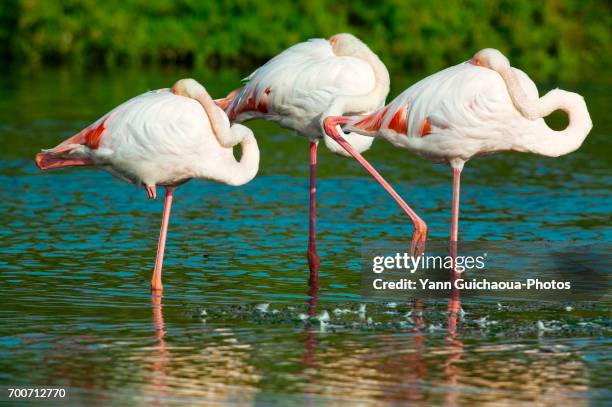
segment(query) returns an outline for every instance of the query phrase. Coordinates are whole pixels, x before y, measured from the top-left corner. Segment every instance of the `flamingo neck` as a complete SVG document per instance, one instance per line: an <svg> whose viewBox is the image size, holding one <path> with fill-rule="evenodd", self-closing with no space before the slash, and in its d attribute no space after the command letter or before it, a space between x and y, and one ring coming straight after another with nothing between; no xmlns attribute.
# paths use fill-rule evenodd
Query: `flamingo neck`
<svg viewBox="0 0 612 407"><path fill-rule="evenodd" d="M375 53L368 49L356 53L350 56L360 59L369 64L373 71L375 80L375 86L367 93L363 95L340 95L336 97L328 109L323 115L322 119L329 116L334 116L341 115L348 113L362 114L367 113L382 106L389 92L390 84L390 79L388 71L384 64Z"/></svg>
<svg viewBox="0 0 612 407"><path fill-rule="evenodd" d="M339 95L332 102L326 111L322 113L320 120L325 144L329 150L337 154L345 156L349 156L345 149L341 147L338 143L327 135L323 129L323 123L326 118L330 116L341 116L347 114L353 115L360 114L367 114L376 109L383 106L386 98L389 92L390 81L389 74L386 67L376 54L369 49L356 53L350 56L364 60L370 65L374 73L375 81L375 86L367 93L363 95ZM355 133L348 133L343 135L345 139L357 152L362 152L368 150L374 140L370 137L365 137Z"/></svg>
<svg viewBox="0 0 612 407"><path fill-rule="evenodd" d="M541 98L530 98L523 89L517 74L505 56L495 49L485 49L478 52L471 62L493 70L501 76L505 83L509 95L515 108L526 121L521 128L515 130L520 134L516 139L514 149L554 157L570 153L578 149L592 128L592 123L584 99L578 94L557 89L552 90ZM557 109L568 113L569 121L567 128L561 131L556 131L547 126L543 119Z"/></svg>
<svg viewBox="0 0 612 407"><path fill-rule="evenodd" d="M229 124L229 120L224 112L214 101L206 91L197 95L197 99L204 109L208 117L212 129L219 143L224 147L232 147L241 142L231 130Z"/></svg>
<svg viewBox="0 0 612 407"><path fill-rule="evenodd" d="M212 179L232 185L242 185L254 178L258 170L259 162L259 150L254 136L250 129L239 124L230 125L229 120L223 111L215 103L203 86L193 79L181 79L175 83L171 90L173 93L195 99L203 108L208 117L211 128L220 146L226 149L231 149L237 144L241 144L242 154L240 161L236 160L231 151L226 154L220 153L215 156L221 160L217 165L210 166L210 162L206 161L202 162L203 167L198 177Z"/></svg>
<svg viewBox="0 0 612 407"><path fill-rule="evenodd" d="M526 151L546 156L555 157L571 153L579 148L592 128L592 123L584 99L578 94L558 89L554 89L539 99L530 101L527 108L534 117L540 118L533 121L533 130L519 137L517 144L519 150ZM569 124L564 130L556 131L547 126L542 118L557 110L561 110L568 114Z"/></svg>
<svg viewBox="0 0 612 407"><path fill-rule="evenodd" d="M240 142L241 150L241 157L239 161L232 157L233 162L231 164L230 171L227 171L227 178L225 181L227 184L237 186L246 184L256 176L259 166L260 155L256 139L250 131L245 127L248 132L243 132L244 134ZM232 130L238 126L243 127L242 125L236 124L232 126Z"/></svg>

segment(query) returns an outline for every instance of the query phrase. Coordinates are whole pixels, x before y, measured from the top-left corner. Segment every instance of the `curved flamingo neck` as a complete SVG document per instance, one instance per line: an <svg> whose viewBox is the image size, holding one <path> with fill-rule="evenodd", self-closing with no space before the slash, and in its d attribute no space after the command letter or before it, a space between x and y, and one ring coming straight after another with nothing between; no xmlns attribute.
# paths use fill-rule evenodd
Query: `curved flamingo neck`
<svg viewBox="0 0 612 407"><path fill-rule="evenodd" d="M345 113L367 113L381 106L384 102L389 92L390 84L390 78L387 68L377 55L366 47L366 50L359 51L349 56L360 59L369 64L373 71L375 80L375 85L368 93L361 95L340 95L336 97L330 106L322 116L323 119L328 116L332 116L341 115Z"/></svg>
<svg viewBox="0 0 612 407"><path fill-rule="evenodd" d="M245 184L254 178L258 171L260 155L256 140L251 131L245 126L239 124L235 124L230 127L229 122L223 111L217 106L213 100L207 93L199 94L197 100L201 103L207 114L212 128L221 146L231 148L240 143L242 153L240 161L235 160L233 156L230 158L233 169L226 172L224 181L231 185L241 185Z"/></svg>
<svg viewBox="0 0 612 407"><path fill-rule="evenodd" d="M592 123L584 99L578 94L557 89L552 90L540 98L530 98L523 89L516 71L512 68L507 58L499 51L495 49L483 49L474 55L470 62L496 71L504 81L510 97L514 106L523 117L529 121L523 128L516 130L520 134L515 141L515 150L526 151L542 155L555 157L575 151L582 143L592 128ZM556 131L547 126L542 119L556 110L562 110L568 114L569 122L567 128L561 131Z"/></svg>
<svg viewBox="0 0 612 407"><path fill-rule="evenodd" d="M231 185L242 185L253 179L258 170L260 156L257 143L250 129L239 124L235 124L230 127L229 120L223 111L215 103L203 86L193 79L181 79L172 88L173 93L195 99L203 108L209 119L210 125L217 140L222 147L231 148L238 144L242 147L242 156L239 162L230 154L229 161L224 161L225 165L213 178ZM208 179L208 174L205 170L201 176Z"/></svg>
<svg viewBox="0 0 612 407"><path fill-rule="evenodd" d="M537 154L555 157L573 152L578 149L592 128L592 123L584 99L578 94L558 89L552 90L540 98L529 98L521 86L517 73L509 66L505 68L497 70L506 84L507 89L514 106L525 119L534 122L534 133L518 137L517 144L519 148ZM556 110L563 110L568 116L570 122L564 130L556 131L547 126L541 119L549 115ZM522 129L518 129L519 135Z"/></svg>
<svg viewBox="0 0 612 407"><path fill-rule="evenodd" d="M233 185L242 185L252 180L257 174L259 166L260 154L257 142L255 138L251 133L243 138L240 144L241 148L241 157L240 161L237 161L237 169L235 177L234 175ZM242 125L233 125L237 127Z"/></svg>

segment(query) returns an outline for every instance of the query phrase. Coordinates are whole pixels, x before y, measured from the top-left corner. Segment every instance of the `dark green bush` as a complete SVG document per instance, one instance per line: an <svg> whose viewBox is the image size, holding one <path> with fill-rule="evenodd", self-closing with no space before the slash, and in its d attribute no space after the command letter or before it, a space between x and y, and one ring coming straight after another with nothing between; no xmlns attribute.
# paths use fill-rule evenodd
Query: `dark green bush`
<svg viewBox="0 0 612 407"><path fill-rule="evenodd" d="M381 2L358 1L342 3L320 0L295 2L287 0L264 1L232 0L223 2L199 0L4 0L0 6L0 55L7 65L30 65L71 64L90 67L95 66L162 64L217 68L230 66L247 72L290 45L311 37L327 37L338 32L352 32L362 38L383 60L394 74L421 76L468 58L481 47L495 47L507 54L515 66L523 68L535 79L573 82L607 80L610 69L610 2L570 0L482 0L445 1L393 0Z"/></svg>

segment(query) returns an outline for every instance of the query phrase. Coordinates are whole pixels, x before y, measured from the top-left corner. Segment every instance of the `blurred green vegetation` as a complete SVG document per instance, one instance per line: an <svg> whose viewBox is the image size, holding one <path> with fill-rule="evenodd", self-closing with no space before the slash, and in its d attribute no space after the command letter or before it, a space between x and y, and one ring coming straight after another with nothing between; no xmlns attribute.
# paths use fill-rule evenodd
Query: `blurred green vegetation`
<svg viewBox="0 0 612 407"><path fill-rule="evenodd" d="M481 0L446 1L392 0L379 2L359 1L340 3L324 0L299 1L283 0L268 2L241 0L216 1L194 0L3 0L0 6L0 56L5 66L38 67L53 65L69 65L88 69L100 67L158 65L175 65L199 68L235 68L246 73L292 44L314 37L328 37L338 32L352 32L364 40L382 59L394 75L422 76L469 58L476 51L485 47L500 48L511 60L512 64L525 70L537 81L588 82L609 81L611 46L611 3L607 1L569 0Z"/></svg>

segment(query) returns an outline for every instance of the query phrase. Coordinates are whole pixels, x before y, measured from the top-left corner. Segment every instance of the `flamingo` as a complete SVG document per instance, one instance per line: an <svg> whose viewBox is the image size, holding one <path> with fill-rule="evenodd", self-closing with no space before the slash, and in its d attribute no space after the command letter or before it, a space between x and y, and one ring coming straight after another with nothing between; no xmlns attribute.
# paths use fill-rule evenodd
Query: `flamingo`
<svg viewBox="0 0 612 407"><path fill-rule="evenodd" d="M118 106L83 130L52 149L44 150L36 155L35 164L42 170L73 166L97 166L128 182L144 186L148 199L156 199L156 185L165 187L166 193L156 259L151 281L151 290L159 292L163 290L161 275L167 231L175 188L193 178L206 179L236 186L245 184L255 177L259 163L259 152L257 143L250 129L239 124L231 125L225 113L216 105L203 86L192 79L181 79L170 89L160 89L141 94ZM243 153L239 162L234 157L232 147L239 143Z"/></svg>
<svg viewBox="0 0 612 407"><path fill-rule="evenodd" d="M330 39L312 39L292 46L270 60L247 77L244 86L233 91L225 98L216 101L226 112L232 122L242 122L256 117L276 122L282 127L294 130L296 134L308 138L310 142L310 181L309 232L307 256L311 271L318 269L320 262L316 249L315 235L316 225L316 190L317 146L322 137L328 149L340 155L349 156L338 144L324 134L321 121L329 115L356 114L367 114L383 106L389 90L389 74L384 64L362 41L350 34L335 34ZM373 138L348 133L345 137L356 151L362 152L370 148Z"/></svg>
<svg viewBox="0 0 612 407"><path fill-rule="evenodd" d="M337 116L324 118L325 133L342 146L377 179L384 181L378 172L345 140L339 131L349 131L387 140L397 147L403 148L435 162L449 164L453 171L453 184L450 239L452 248L458 240L460 177L465 163L472 158L481 155L510 150L533 153L545 156L556 157L573 152L579 148L592 128L592 123L584 99L577 94L555 88L539 99L537 87L525 73L511 66L508 60L500 51L493 49L483 49L475 54L472 59L434 74L418 82L407 89L386 106L367 116ZM548 127L543 118L556 110L562 110L568 114L569 124L563 131L555 131ZM415 227L420 227L414 219Z"/></svg>

